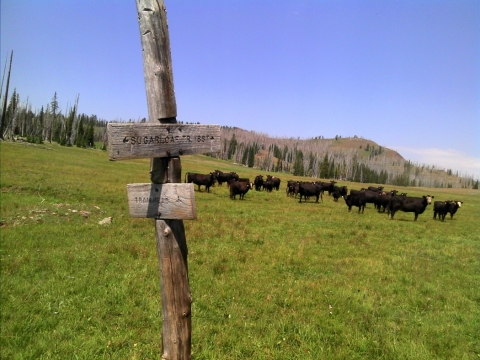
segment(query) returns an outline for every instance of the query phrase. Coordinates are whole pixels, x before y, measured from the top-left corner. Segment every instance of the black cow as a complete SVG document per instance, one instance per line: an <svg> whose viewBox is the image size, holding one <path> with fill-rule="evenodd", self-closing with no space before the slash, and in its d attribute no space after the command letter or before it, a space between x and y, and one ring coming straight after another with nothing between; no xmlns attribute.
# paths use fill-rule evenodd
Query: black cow
<svg viewBox="0 0 480 360"><path fill-rule="evenodd" d="M437 220L436 219L437 214L438 214L440 221L444 221L447 213L450 213L452 219L458 208L461 207L462 202L458 201L450 200L446 200L448 201L435 201L434 206L434 212L433 219Z"/></svg>
<svg viewBox="0 0 480 360"><path fill-rule="evenodd" d="M378 209L378 212L381 212L383 206L383 213L388 208L391 198L398 195L396 195L398 190L394 190L387 193L385 193L379 194L375 200L375 208ZM402 196L405 197L407 193L403 193L397 196Z"/></svg>
<svg viewBox="0 0 480 360"><path fill-rule="evenodd" d="M463 201L454 200L452 201L458 204L458 207L455 207L450 210L449 209L450 217L451 221L453 218L453 216L460 207L462 206L463 202Z"/></svg>
<svg viewBox="0 0 480 360"><path fill-rule="evenodd" d="M332 180L329 182L317 182L318 185L319 183L322 187L322 195L324 191L328 191L329 195L332 194L334 187L334 186L336 183L336 181Z"/></svg>
<svg viewBox="0 0 480 360"><path fill-rule="evenodd" d="M385 194L385 192L381 191L364 190L364 194L366 202L367 203L371 203L376 204L378 197ZM376 205L375 206L376 208Z"/></svg>
<svg viewBox="0 0 480 360"><path fill-rule="evenodd" d="M334 201L339 201L337 200L341 197L346 197L348 193L348 189L347 186L343 186L339 187L340 186L335 186L334 185L332 194L333 194Z"/></svg>
<svg viewBox="0 0 480 360"><path fill-rule="evenodd" d="M271 192L273 190L274 186L274 184L272 180L270 179L268 179L263 182L263 190L268 191L266 192Z"/></svg>
<svg viewBox="0 0 480 360"><path fill-rule="evenodd" d="M384 194L384 192L379 192L366 189L362 188L364 189L358 190L350 190L350 194L356 196L361 195L363 194L366 203L371 203L375 204L378 196L382 194Z"/></svg>
<svg viewBox="0 0 480 360"><path fill-rule="evenodd" d="M185 182L188 183L193 183L197 185L198 185L198 191L200 191L200 186L205 186L207 192L209 192L210 188L214 184L215 180L215 174L213 173L207 174L207 175L195 173L188 173L188 171L185 175Z"/></svg>
<svg viewBox="0 0 480 360"><path fill-rule="evenodd" d="M434 202L433 211L433 219L436 220L438 215L439 219L443 222L445 219L447 213L448 213L456 207L458 208L458 203L456 203L452 201L436 201Z"/></svg>
<svg viewBox="0 0 480 360"><path fill-rule="evenodd" d="M414 221L417 221L418 215L423 213L428 205L430 204L434 196L427 195L422 197L409 197L395 196L390 200L389 207L389 212L391 216L391 219L393 219L395 213L399 210L406 212L414 212L415 216Z"/></svg>
<svg viewBox="0 0 480 360"><path fill-rule="evenodd" d="M230 198L235 200L236 199L236 195L240 195L240 200L244 200L244 197L248 190L252 188L252 184L248 182L236 181L234 180L229 183L230 193Z"/></svg>
<svg viewBox="0 0 480 360"><path fill-rule="evenodd" d="M221 186L224 182L228 184L230 180L238 180L239 176L234 172L226 173L221 172L223 171L215 170L215 173L216 179L219 185Z"/></svg>
<svg viewBox="0 0 480 360"><path fill-rule="evenodd" d="M274 176L268 175L267 176L267 182L269 179L272 183L272 187L276 189L278 192L280 185L281 181L280 178Z"/></svg>
<svg viewBox="0 0 480 360"><path fill-rule="evenodd" d="M263 185L264 181L263 179L263 175L257 175L254 180L254 182L255 190L258 191L262 190Z"/></svg>
<svg viewBox="0 0 480 360"><path fill-rule="evenodd" d="M316 201L314 202L318 203L319 198L322 194L322 187L320 184L314 183L299 183L299 189L298 191L300 195L300 201L299 199L300 204L303 196L305 201L307 200L307 197L314 196L316 197Z"/></svg>
<svg viewBox="0 0 480 360"><path fill-rule="evenodd" d="M287 182L286 191L287 196L292 196L296 195L295 192L295 185L299 182L292 180L290 180ZM298 191L297 192L298 194Z"/></svg>
<svg viewBox="0 0 480 360"><path fill-rule="evenodd" d="M364 212L366 201L365 202L365 197L363 193L359 193L361 194L354 195L350 194L345 197L344 197L346 204L348 207L348 211L350 212L352 208L352 206L355 206L359 208L358 212Z"/></svg>
<svg viewBox="0 0 480 360"><path fill-rule="evenodd" d="M378 211L379 213L382 209L383 206L383 212L385 212L385 211L388 206L393 195L390 193L386 193L388 194L381 194L376 198L375 203L375 208L379 210Z"/></svg>

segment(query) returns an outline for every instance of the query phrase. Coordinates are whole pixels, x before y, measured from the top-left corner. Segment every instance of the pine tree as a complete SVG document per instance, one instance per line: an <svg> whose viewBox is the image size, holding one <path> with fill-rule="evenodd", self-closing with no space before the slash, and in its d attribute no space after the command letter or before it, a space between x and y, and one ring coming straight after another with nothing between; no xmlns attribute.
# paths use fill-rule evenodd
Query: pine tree
<svg viewBox="0 0 480 360"><path fill-rule="evenodd" d="M248 157L250 149L250 148L251 147L247 146L244 151L244 153L243 153L241 162L243 165L247 165Z"/></svg>
<svg viewBox="0 0 480 360"><path fill-rule="evenodd" d="M256 152L254 147L250 147L250 150L248 156L248 167L253 167L255 162L255 154Z"/></svg>
<svg viewBox="0 0 480 360"><path fill-rule="evenodd" d="M235 135L236 134L232 134L232 137L230 141L227 157L229 160L232 159L232 158L236 151L237 145L237 141Z"/></svg>
<svg viewBox="0 0 480 360"><path fill-rule="evenodd" d="M75 145L78 147L85 147L84 138L85 133L83 123L83 116L79 119Z"/></svg>
<svg viewBox="0 0 480 360"><path fill-rule="evenodd" d="M328 153L326 153L322 162L319 166L319 178L325 179L329 178L329 166Z"/></svg>
<svg viewBox="0 0 480 360"><path fill-rule="evenodd" d="M87 147L91 147L93 148L95 147L94 138L94 126L93 121L90 121L90 123L88 126L85 136L85 143Z"/></svg>
<svg viewBox="0 0 480 360"><path fill-rule="evenodd" d="M55 92L51 102L50 105L50 110L52 118L51 124L49 130L48 139L50 143L51 143L54 137L54 133L56 129L57 123L57 119L58 111L59 107L57 99L57 93Z"/></svg>

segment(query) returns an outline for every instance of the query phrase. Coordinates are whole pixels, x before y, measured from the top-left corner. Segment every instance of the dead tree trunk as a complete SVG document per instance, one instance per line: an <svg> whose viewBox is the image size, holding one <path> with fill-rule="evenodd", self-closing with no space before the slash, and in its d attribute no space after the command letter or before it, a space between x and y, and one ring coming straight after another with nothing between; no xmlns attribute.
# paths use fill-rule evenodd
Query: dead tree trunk
<svg viewBox="0 0 480 360"><path fill-rule="evenodd" d="M159 260L162 309L162 359L191 359L191 297L188 279L187 254L187 247L183 220L155 220L156 230L157 251ZM173 77L166 9L163 0L136 0L143 54L144 71L149 117L149 122L160 123L176 123L177 112L173 82ZM152 158L150 171L152 183L176 183L181 182L181 163L179 157Z"/></svg>
<svg viewBox="0 0 480 360"><path fill-rule="evenodd" d="M0 139L4 140L4 130L6 119L6 115L8 96L9 85L10 79L11 67L13 55L13 50L12 50L10 58L10 62L7 80L5 97L4 100L2 115L0 123Z"/></svg>

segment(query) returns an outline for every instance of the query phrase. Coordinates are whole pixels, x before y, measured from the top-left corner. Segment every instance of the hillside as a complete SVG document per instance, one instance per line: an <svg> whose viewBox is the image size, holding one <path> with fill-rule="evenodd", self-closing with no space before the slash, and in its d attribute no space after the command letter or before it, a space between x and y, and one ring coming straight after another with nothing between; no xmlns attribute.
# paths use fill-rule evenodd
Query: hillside
<svg viewBox="0 0 480 360"><path fill-rule="evenodd" d="M336 179L350 181L410 186L465 188L478 187L478 182L471 178L465 178L458 176L450 170L437 169L430 165L420 164L415 164L405 159L397 152L372 140L356 137L350 137L344 138L339 136L329 139L317 137L307 139L271 137L267 134L250 131L234 127L221 127L221 139L223 146L217 157L269 172L286 172L295 175L326 179Z"/></svg>

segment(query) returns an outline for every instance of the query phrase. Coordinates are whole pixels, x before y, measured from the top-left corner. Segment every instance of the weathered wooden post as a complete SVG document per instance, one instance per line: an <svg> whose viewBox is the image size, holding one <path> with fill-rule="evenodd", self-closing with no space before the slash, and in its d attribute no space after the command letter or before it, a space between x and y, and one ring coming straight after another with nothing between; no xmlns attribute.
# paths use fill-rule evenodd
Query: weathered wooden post
<svg viewBox="0 0 480 360"><path fill-rule="evenodd" d="M176 107L166 10L163 0L136 0L143 54L144 72L147 97L149 122L144 124L108 124L109 155L111 160L151 157L150 177L153 184L128 184L127 189L130 213L131 217L146 217L155 219L157 251L159 263L162 310L162 359L191 359L191 298L188 278L187 247L183 219L196 219L196 214L193 184L181 184L181 164L179 155L199 153L218 152L220 148L220 129L218 125L190 125L176 124Z"/></svg>

